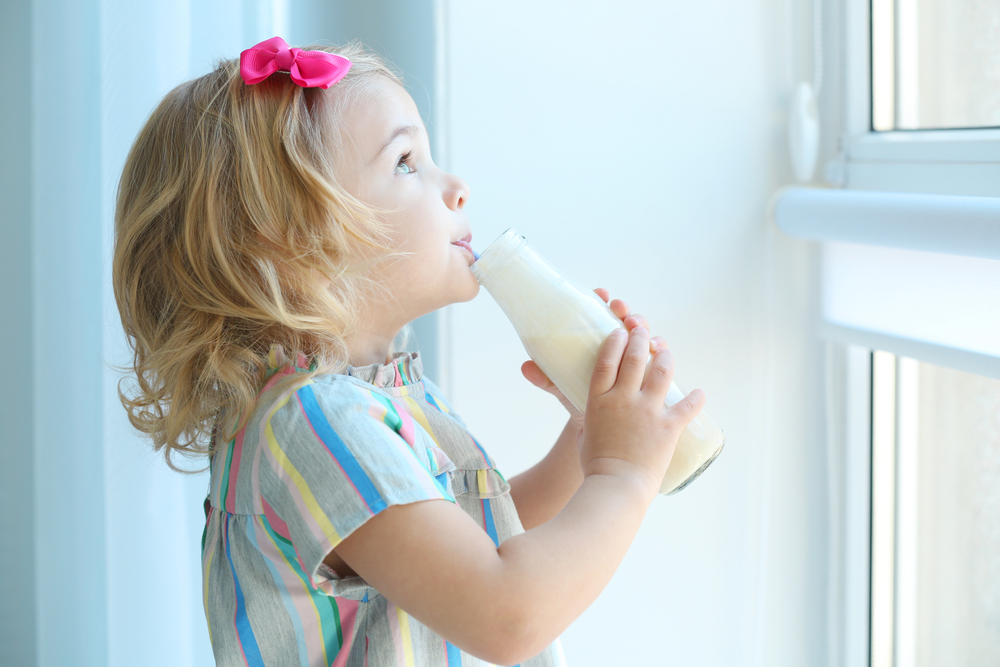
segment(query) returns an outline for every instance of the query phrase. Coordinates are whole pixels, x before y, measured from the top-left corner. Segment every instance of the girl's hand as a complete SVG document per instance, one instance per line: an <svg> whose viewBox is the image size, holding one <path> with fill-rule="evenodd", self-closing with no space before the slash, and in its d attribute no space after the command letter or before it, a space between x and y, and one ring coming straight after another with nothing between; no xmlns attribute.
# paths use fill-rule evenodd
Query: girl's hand
<svg viewBox="0 0 1000 667"><path fill-rule="evenodd" d="M521 368L522 373L529 382L555 396L566 409L573 424L579 427L583 427L584 417L535 363L530 359L524 363ZM609 302L609 291L604 288L597 288L593 291L601 298L624 323L626 329L630 331L638 326L649 329L649 323L643 315L632 314L627 303L622 300L618 299ZM650 353L654 353L658 347L665 347L665 340L659 337L655 337L650 340Z"/></svg>
<svg viewBox="0 0 1000 667"><path fill-rule="evenodd" d="M627 334L622 330L614 331L601 347L591 382L580 451L580 464L585 477L592 475L607 475L625 477L639 482L646 491L654 494L658 491L682 431L701 410L705 401L704 393L698 389L668 408L665 403L674 372L673 358L666 346L658 348L645 375L650 338L645 328L636 326Z"/></svg>

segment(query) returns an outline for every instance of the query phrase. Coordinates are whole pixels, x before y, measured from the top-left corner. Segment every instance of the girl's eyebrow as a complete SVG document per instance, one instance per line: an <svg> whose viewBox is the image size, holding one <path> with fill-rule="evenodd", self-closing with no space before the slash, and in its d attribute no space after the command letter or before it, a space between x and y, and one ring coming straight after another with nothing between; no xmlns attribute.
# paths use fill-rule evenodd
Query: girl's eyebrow
<svg viewBox="0 0 1000 667"><path fill-rule="evenodd" d="M374 162L402 135L406 135L413 136L419 132L419 127L412 125L407 125L396 129L372 161Z"/></svg>

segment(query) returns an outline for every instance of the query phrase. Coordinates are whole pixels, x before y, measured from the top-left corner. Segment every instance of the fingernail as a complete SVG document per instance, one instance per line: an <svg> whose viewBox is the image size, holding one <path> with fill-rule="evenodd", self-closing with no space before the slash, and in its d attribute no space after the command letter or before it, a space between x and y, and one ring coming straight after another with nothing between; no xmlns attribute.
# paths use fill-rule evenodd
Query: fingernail
<svg viewBox="0 0 1000 667"><path fill-rule="evenodd" d="M610 335L616 338L622 338L626 335L626 331L625 330L621 328L616 328Z"/></svg>
<svg viewBox="0 0 1000 667"><path fill-rule="evenodd" d="M638 326L633 329L632 328L633 333L637 335L640 334L645 334L647 333L646 329L640 326Z"/></svg>

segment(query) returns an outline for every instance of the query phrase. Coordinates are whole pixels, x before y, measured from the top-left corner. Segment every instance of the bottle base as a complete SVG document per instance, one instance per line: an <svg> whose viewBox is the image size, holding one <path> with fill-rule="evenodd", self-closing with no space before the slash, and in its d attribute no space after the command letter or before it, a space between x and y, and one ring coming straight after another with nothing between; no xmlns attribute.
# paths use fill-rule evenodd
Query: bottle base
<svg viewBox="0 0 1000 667"><path fill-rule="evenodd" d="M725 443L725 438L723 437L718 449L706 460L704 464L697 469L694 473L678 486L664 495L672 495L677 493L685 488L701 475L719 455L724 447Z"/></svg>

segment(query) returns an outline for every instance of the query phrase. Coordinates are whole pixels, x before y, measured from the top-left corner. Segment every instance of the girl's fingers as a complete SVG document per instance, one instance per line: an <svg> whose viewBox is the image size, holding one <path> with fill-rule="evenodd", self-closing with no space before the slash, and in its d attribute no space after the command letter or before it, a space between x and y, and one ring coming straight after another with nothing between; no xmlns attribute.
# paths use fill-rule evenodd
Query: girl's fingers
<svg viewBox="0 0 1000 667"><path fill-rule="evenodd" d="M616 299L612 301L608 301L610 294L608 290L604 288L595 288L594 292L604 300L618 317L623 320L626 329L630 330L638 326L644 328L648 331L651 329L648 321L643 315L637 314L632 314L627 303L620 299ZM651 353L655 351L655 346L651 344L650 351Z"/></svg>
<svg viewBox="0 0 1000 667"><path fill-rule="evenodd" d="M640 326L644 328L648 331L650 328L648 321L643 315L637 314L632 314L623 319L627 329L631 329Z"/></svg>
<svg viewBox="0 0 1000 667"><path fill-rule="evenodd" d="M631 313L630 308L626 302L620 299L616 299L608 302L609 294L608 290L601 288L593 290L608 304L611 309L625 324L626 328L630 330L636 326L640 326L648 330L650 329L648 320L642 315Z"/></svg>
<svg viewBox="0 0 1000 667"><path fill-rule="evenodd" d="M667 413L670 423L670 429L679 434L698 414L704 407L706 400L704 392L700 389L695 389L689 393L686 397L668 408Z"/></svg>
<svg viewBox="0 0 1000 667"><path fill-rule="evenodd" d="M665 402L670 387L674 372L674 360L669 350L664 346L657 349L651 363L643 385L643 392L649 394L651 400L658 403Z"/></svg>
<svg viewBox="0 0 1000 667"><path fill-rule="evenodd" d="M594 371L591 379L590 392L590 397L604 395L615 386L616 381L628 338L627 332L620 328L614 330L603 343L599 351Z"/></svg>
<svg viewBox="0 0 1000 667"><path fill-rule="evenodd" d="M547 390L554 384L537 365L534 361L530 360L523 363L521 369L524 377L530 382L537 387Z"/></svg>
<svg viewBox="0 0 1000 667"><path fill-rule="evenodd" d="M620 299L615 299L607 303L611 309L619 318L623 320L629 316L631 312L627 303Z"/></svg>
<svg viewBox="0 0 1000 667"><path fill-rule="evenodd" d="M641 387L649 353L649 336L647 330L641 327L636 327L629 332L628 343L624 352L619 370L616 385L624 390L637 393Z"/></svg>

